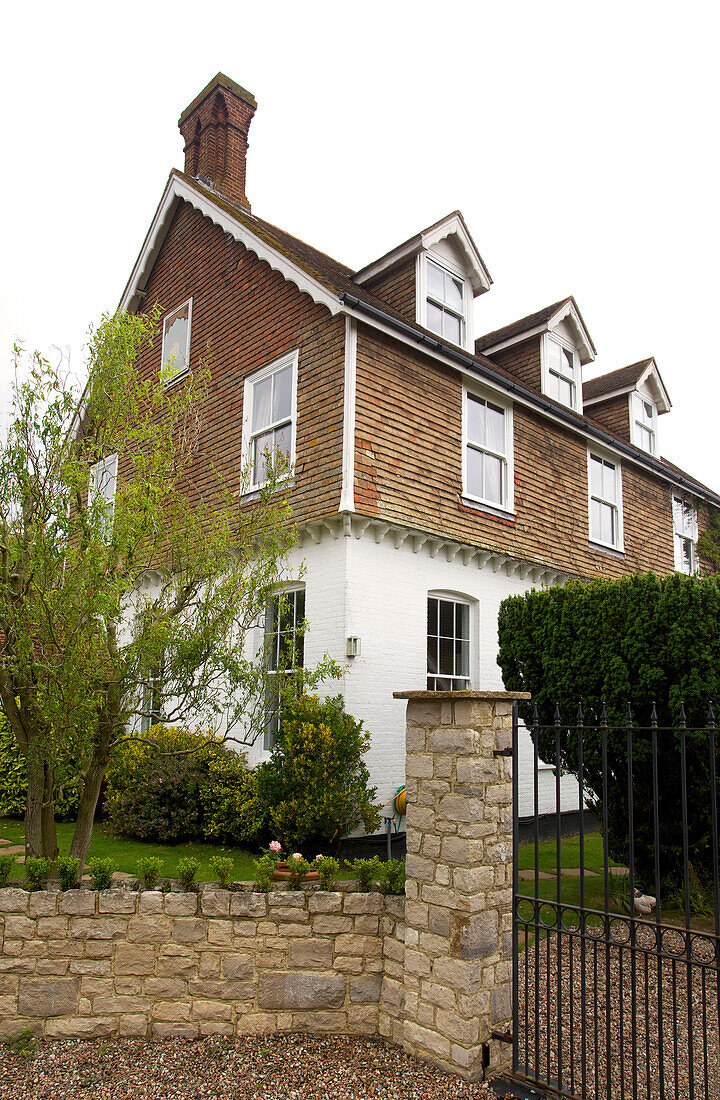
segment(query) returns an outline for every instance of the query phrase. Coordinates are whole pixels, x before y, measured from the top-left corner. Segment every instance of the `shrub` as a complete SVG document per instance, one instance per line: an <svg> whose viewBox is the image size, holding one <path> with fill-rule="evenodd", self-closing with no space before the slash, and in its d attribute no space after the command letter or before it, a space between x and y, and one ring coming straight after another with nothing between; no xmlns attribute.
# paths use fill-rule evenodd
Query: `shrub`
<svg viewBox="0 0 720 1100"><path fill-rule="evenodd" d="M78 883L79 860L68 856L60 856L57 861L58 876L61 890L64 891L75 888Z"/></svg>
<svg viewBox="0 0 720 1100"><path fill-rule="evenodd" d="M333 857L325 856L317 856L314 865L319 874L321 888L324 890L332 890L336 887L338 873L340 869L339 861Z"/></svg>
<svg viewBox="0 0 720 1100"><path fill-rule="evenodd" d="M392 859L381 864L381 872L382 876L381 880L384 893L394 895L404 895L406 875L404 860Z"/></svg>
<svg viewBox="0 0 720 1100"><path fill-rule="evenodd" d="M28 857L25 862L25 866L29 890L34 891L38 890L42 888L43 880L49 875L52 865L50 860L44 857Z"/></svg>
<svg viewBox="0 0 720 1100"><path fill-rule="evenodd" d="M148 856L140 859L137 864L138 876L141 882L147 890L154 890L157 884L158 879L164 867L164 861L158 857L152 856Z"/></svg>
<svg viewBox="0 0 720 1100"><path fill-rule="evenodd" d="M362 823L369 833L379 826L379 813L373 802L377 790L368 786L369 774L362 758L369 748L370 736L355 719L345 713L342 696L321 701L315 696L304 695L287 703L283 710L278 734L270 760L257 770L260 798L268 808L271 825L286 847L301 846L319 849L336 847L344 836Z"/></svg>
<svg viewBox="0 0 720 1100"><path fill-rule="evenodd" d="M193 857L184 857L179 860L178 865L178 875L183 888L187 891L195 889L197 885L196 878L200 865L199 860Z"/></svg>
<svg viewBox="0 0 720 1100"><path fill-rule="evenodd" d="M19 1030L13 1035L5 1039L4 1045L9 1052L27 1060L33 1057L36 1052L37 1046L37 1040L31 1027L24 1027Z"/></svg>
<svg viewBox="0 0 720 1100"><path fill-rule="evenodd" d="M13 855L3 854L0 857L0 888L5 887L6 886L10 875L17 861Z"/></svg>
<svg viewBox="0 0 720 1100"><path fill-rule="evenodd" d="M228 843L239 843L255 840L266 825L268 815L259 798L256 771L248 770L245 756L224 749L207 758L207 772L200 794L205 817L205 836Z"/></svg>
<svg viewBox="0 0 720 1100"><path fill-rule="evenodd" d="M95 890L105 890L110 888L112 880L112 876L117 867L111 857L93 857L87 860L87 870L90 875L92 888Z"/></svg>
<svg viewBox="0 0 720 1100"><path fill-rule="evenodd" d="M361 890L366 892L370 891L373 880L382 879L382 864L378 857L375 856L370 859L362 858L356 858L350 866L352 870L359 880Z"/></svg>
<svg viewBox="0 0 720 1100"><path fill-rule="evenodd" d="M214 736L172 727L155 726L146 735L151 744L131 740L122 742L113 753L108 770L105 804L111 826L119 833L141 839L170 843L207 837L233 843L255 839L268 817L258 800L256 773L247 769L245 757L225 748Z"/></svg>
<svg viewBox="0 0 720 1100"><path fill-rule="evenodd" d="M291 889L298 889L306 877L310 870L310 863L299 853L295 853L288 857L287 864L289 874L288 879L288 883Z"/></svg>
<svg viewBox="0 0 720 1100"><path fill-rule="evenodd" d="M233 858L216 855L211 857L209 863L211 868L216 875L222 888L227 888L230 882L234 866Z"/></svg>
<svg viewBox="0 0 720 1100"><path fill-rule="evenodd" d="M686 576L676 573L660 578L650 573L615 580L573 581L564 587L507 598L501 605L498 624L500 648L498 658L506 689L532 692L532 703L520 703L520 716L529 724L536 704L541 722L551 725L556 702L564 722L572 722L580 699L586 716L583 743L584 780L598 807L603 791L602 735L594 717L605 703L611 731L607 739L608 823L610 858L625 864L629 859L628 761L625 728L628 700L636 723L648 727L654 702L661 730L675 725L681 700L687 716L688 838L692 871L705 883L712 881L712 834L708 739L700 728L705 726L708 700L720 700L720 577ZM659 736L658 771L661 778L660 831L661 878L681 882L683 875L683 825L679 738L669 731ZM654 850L652 744L650 731L637 730L633 737L634 837L636 879L651 888L655 881ZM563 770L578 774L578 738L574 731L560 730L560 763ZM551 728L539 732L538 748L541 759L555 762L555 731Z"/></svg>
<svg viewBox="0 0 720 1100"><path fill-rule="evenodd" d="M270 890L274 872L275 872L275 862L271 857L266 855L254 861L255 874L254 883L254 889L259 892L267 892Z"/></svg>

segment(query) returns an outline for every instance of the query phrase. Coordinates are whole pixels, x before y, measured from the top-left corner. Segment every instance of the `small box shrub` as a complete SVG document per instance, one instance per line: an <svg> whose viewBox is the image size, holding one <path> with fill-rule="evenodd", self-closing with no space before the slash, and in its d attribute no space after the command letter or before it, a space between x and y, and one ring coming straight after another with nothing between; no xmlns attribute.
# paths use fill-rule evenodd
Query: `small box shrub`
<svg viewBox="0 0 720 1100"><path fill-rule="evenodd" d="M151 856L141 858L138 862L137 867L138 878L146 890L154 890L164 867L164 861L158 857Z"/></svg>
<svg viewBox="0 0 720 1100"><path fill-rule="evenodd" d="M319 873L321 889L326 890L333 890L337 882L337 877L340 867L339 861L333 857L327 856L317 856L315 860L314 867Z"/></svg>
<svg viewBox="0 0 720 1100"><path fill-rule="evenodd" d="M351 869L357 877L359 881L361 890L365 892L370 891L373 880L380 880L383 874L381 861L376 855L370 859L360 858L355 859L350 865Z"/></svg>
<svg viewBox="0 0 720 1100"><path fill-rule="evenodd" d="M217 855L210 858L210 866L212 870L216 875L222 888L227 888L229 885L234 866L234 862L232 858Z"/></svg>
<svg viewBox="0 0 720 1100"><path fill-rule="evenodd" d="M61 890L64 891L77 887L78 883L79 860L68 856L59 856L57 863L58 876Z"/></svg>
<svg viewBox="0 0 720 1100"><path fill-rule="evenodd" d="M6 886L10 875L16 863L14 855L4 854L0 856L0 888L5 887Z"/></svg>
<svg viewBox="0 0 720 1100"><path fill-rule="evenodd" d="M41 889L43 884L43 880L49 875L52 865L50 860L44 857L27 857L25 865L27 875L28 889L32 891L36 891Z"/></svg>
<svg viewBox="0 0 720 1100"><path fill-rule="evenodd" d="M254 889L258 892L262 892L266 893L270 890L273 876L275 869L275 861L271 857L266 855L254 861L255 874L254 885Z"/></svg>
<svg viewBox="0 0 720 1100"><path fill-rule="evenodd" d="M179 860L178 865L178 876L183 887L187 892L197 888L197 883L196 878L200 865L199 861L193 857L186 857Z"/></svg>
<svg viewBox="0 0 720 1100"><path fill-rule="evenodd" d="M117 867L111 857L92 857L87 862L87 870L90 875L92 888L95 890L102 890L109 889L112 881L112 876Z"/></svg>

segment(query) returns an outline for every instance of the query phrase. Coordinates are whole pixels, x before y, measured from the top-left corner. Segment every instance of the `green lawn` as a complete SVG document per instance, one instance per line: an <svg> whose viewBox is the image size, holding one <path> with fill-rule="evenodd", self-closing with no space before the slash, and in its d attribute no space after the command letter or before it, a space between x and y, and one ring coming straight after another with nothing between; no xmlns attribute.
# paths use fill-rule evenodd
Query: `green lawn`
<svg viewBox="0 0 720 1100"><path fill-rule="evenodd" d="M159 856L164 862L163 877L177 878L178 860L191 855L200 861L200 868L197 876L199 881L210 881L217 878L210 869L209 860L214 855L230 856L234 861L233 881L252 881L254 877L253 862L259 855L240 847L198 843L179 844L174 846L140 841L114 835L105 824L95 824L93 832L93 839L88 858L95 856L112 858L118 871L136 874L138 860L146 856ZM18 844L24 843L24 822L0 816L0 837ZM58 842L61 853L67 853L75 827L73 823L57 823ZM12 871L12 878L25 878L25 871L21 864ZM346 871L339 874L339 878L354 878L352 872Z"/></svg>
<svg viewBox="0 0 720 1100"><path fill-rule="evenodd" d="M596 832L584 836L584 868L602 874L604 866L604 851L602 833ZM561 868L576 868L580 866L580 841L578 836L572 836L561 839ZM552 873L556 872L556 841L552 839L540 843L538 848L539 870ZM519 869L534 869L535 850L533 841L521 844L518 863Z"/></svg>

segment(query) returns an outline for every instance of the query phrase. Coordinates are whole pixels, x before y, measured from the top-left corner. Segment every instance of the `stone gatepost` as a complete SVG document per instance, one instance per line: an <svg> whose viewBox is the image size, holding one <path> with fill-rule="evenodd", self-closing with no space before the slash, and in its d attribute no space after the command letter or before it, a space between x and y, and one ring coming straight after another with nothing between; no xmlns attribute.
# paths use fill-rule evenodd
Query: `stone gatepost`
<svg viewBox="0 0 720 1100"><path fill-rule="evenodd" d="M530 698L520 693L463 691L449 692L410 691L393 693L395 698L407 699L407 832L403 1039L405 1050L471 1081L481 1079L488 1066L496 1070L510 1055L510 1046L492 1038L492 1032L507 1032L511 1024L512 860L512 785L511 756L513 700Z"/></svg>

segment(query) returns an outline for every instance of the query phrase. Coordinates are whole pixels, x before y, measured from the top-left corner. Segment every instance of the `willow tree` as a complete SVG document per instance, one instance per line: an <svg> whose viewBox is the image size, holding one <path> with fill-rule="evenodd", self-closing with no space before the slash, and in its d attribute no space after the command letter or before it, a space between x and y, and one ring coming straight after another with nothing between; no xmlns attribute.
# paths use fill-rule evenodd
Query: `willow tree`
<svg viewBox="0 0 720 1100"><path fill-rule="evenodd" d="M0 702L27 768L26 847L28 854L57 858L55 806L68 775L80 788L78 817L70 853L84 864L104 773L114 745L151 721L192 724L247 743L255 739L264 721L265 663L247 652L246 635L260 622L282 575L293 529L281 478L271 474L257 501L244 505L238 483L230 487L201 460L209 372L202 368L174 387L140 369L142 351L156 334L158 315L132 316L121 313L105 319L90 335L87 380L81 392L36 354L25 366L18 348L11 418L0 448ZM334 669L329 662L303 674L311 686Z"/></svg>

